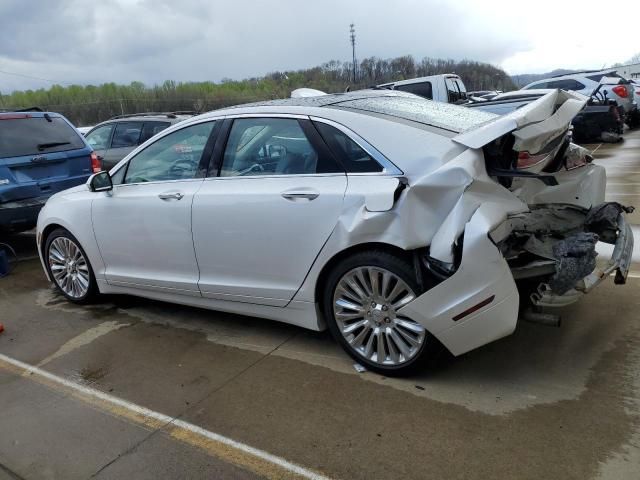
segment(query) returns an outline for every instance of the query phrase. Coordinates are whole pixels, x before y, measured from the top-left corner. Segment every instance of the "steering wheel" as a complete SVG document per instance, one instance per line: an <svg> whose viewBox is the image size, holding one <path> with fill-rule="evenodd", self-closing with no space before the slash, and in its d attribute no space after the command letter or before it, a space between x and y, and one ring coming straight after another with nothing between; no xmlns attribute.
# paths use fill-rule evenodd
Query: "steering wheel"
<svg viewBox="0 0 640 480"><path fill-rule="evenodd" d="M185 172L189 172L189 173L193 172L193 163L190 159L180 158L173 163L167 172L173 176L178 175L182 176Z"/></svg>

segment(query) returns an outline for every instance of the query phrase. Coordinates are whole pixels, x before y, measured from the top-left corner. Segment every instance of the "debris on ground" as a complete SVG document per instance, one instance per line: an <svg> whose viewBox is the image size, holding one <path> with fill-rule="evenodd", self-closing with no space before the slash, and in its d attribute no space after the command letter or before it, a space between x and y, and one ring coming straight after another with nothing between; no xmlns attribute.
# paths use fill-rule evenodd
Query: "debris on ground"
<svg viewBox="0 0 640 480"><path fill-rule="evenodd" d="M363 373L367 371L367 370L364 366L357 363L354 363L354 369L359 373Z"/></svg>

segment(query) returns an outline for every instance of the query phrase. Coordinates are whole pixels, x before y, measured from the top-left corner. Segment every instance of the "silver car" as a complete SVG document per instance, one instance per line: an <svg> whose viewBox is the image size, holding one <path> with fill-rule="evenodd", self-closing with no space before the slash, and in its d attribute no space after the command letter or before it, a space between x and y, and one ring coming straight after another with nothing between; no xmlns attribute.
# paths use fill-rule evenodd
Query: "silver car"
<svg viewBox="0 0 640 480"><path fill-rule="evenodd" d="M572 117L584 107L585 98L556 90L507 115L500 116L391 91L379 90L272 101L216 111L173 125L134 150L109 172L96 173L87 184L51 197L40 214L36 236L46 275L69 301L83 303L101 294L125 294L277 320L314 330L328 329L356 361L385 374L401 374L433 358L445 348L457 356L514 332L521 305L550 308L575 302L615 271L617 284L625 282L634 240L624 217L631 208L604 202L605 169L591 163L586 151L570 143L568 132ZM616 245L612 260L604 267L595 266L595 244L599 239ZM516 279L534 287L531 291L518 291Z"/></svg>

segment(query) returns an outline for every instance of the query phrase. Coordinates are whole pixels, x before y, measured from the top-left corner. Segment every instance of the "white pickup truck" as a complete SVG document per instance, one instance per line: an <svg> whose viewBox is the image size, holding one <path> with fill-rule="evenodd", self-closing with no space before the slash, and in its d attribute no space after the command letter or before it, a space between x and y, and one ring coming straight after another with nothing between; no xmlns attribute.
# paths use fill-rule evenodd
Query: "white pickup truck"
<svg viewBox="0 0 640 480"><path fill-rule="evenodd" d="M457 74L442 74L437 75L429 76L387 83L375 86L379 89L385 89L398 90L415 94L428 99L440 102L458 104L467 102L467 91L463 81Z"/></svg>
<svg viewBox="0 0 640 480"><path fill-rule="evenodd" d="M381 84L371 88L378 89L385 89L402 91L417 95L430 100L447 103L460 104L468 103L468 97L466 88L463 81L458 75L452 74L440 74ZM291 92L291 98L320 96L326 94L325 92L309 88L299 88Z"/></svg>

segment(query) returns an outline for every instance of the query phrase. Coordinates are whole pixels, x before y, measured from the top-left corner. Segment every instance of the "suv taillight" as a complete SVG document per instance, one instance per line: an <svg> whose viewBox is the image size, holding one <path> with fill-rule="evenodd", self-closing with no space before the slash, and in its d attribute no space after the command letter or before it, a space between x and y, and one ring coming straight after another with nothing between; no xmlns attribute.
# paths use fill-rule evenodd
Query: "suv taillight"
<svg viewBox="0 0 640 480"><path fill-rule="evenodd" d="M100 160L99 160L97 155L95 152L91 152L90 159L91 157L91 164L92 172L95 173L102 171L102 168Z"/></svg>
<svg viewBox="0 0 640 480"><path fill-rule="evenodd" d="M614 87L613 86L612 90L615 94L622 98L627 98L629 94L628 90L627 89L624 85L618 85Z"/></svg>

